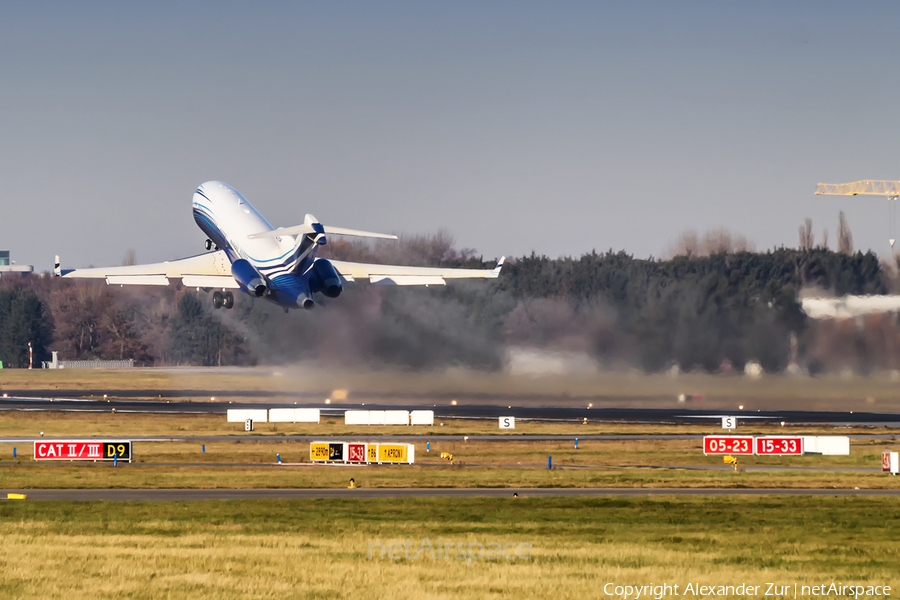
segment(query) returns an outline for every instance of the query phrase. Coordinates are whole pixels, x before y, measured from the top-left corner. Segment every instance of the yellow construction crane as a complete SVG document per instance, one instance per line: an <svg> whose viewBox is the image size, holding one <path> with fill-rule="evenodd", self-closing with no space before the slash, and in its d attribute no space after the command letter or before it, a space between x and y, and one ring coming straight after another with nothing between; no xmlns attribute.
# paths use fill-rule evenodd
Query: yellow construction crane
<svg viewBox="0 0 900 600"><path fill-rule="evenodd" d="M855 182L840 184L832 184L818 183L816 195L878 195L896 198L900 195L900 181L870 180L863 180Z"/></svg>
<svg viewBox="0 0 900 600"><path fill-rule="evenodd" d="M890 237L889 241L892 251L895 243L896 201L900 196L900 181L872 180L863 180L850 183L834 184L819 183L815 195L839 195L843 196L870 195L885 196L888 200Z"/></svg>

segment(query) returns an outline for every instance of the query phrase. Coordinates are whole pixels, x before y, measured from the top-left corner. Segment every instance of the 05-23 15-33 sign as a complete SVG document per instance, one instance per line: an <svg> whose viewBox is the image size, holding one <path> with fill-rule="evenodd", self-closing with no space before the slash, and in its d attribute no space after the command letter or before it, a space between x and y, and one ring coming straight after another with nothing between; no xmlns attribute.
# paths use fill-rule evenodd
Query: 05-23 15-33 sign
<svg viewBox="0 0 900 600"><path fill-rule="evenodd" d="M132 457L132 441L68 440L55 440L51 441L34 441L34 460L66 460L111 461L117 460L130 462Z"/></svg>

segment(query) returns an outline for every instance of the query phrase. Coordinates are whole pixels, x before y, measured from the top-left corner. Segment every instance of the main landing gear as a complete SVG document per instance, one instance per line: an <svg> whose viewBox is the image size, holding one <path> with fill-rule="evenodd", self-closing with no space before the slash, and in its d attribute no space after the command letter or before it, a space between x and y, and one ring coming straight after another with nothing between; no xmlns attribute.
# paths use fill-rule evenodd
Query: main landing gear
<svg viewBox="0 0 900 600"><path fill-rule="evenodd" d="M214 291L212 299L214 308L217 309L221 308L230 309L234 307L234 297L232 292L228 292Z"/></svg>

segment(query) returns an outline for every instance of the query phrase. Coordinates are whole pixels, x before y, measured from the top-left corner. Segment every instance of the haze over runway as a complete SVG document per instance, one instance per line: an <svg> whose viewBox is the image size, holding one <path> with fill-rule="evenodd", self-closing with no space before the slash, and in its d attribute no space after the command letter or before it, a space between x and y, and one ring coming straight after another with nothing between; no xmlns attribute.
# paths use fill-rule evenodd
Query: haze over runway
<svg viewBox="0 0 900 600"><path fill-rule="evenodd" d="M894 151L899 80L892 76L900 43L893 30L900 8L892 3L791 2L494 3L181 3L6 3L0 23L0 110L4 116L0 169L5 188L0 243L17 260L47 271L56 252L70 268L119 264L130 248L142 263L202 252L203 237L190 218L190 196L198 184L215 178L233 184L277 225L294 225L308 211L325 221L380 231L423 233L449 228L461 247L474 247L487 258L535 252L553 256L622 249L641 257L664 255L680 232L724 227L746 235L760 249L797 244L797 226L811 216L817 238L827 226L834 241L838 210L845 210L857 248L888 252L884 202L869 198L816 198L815 183L900 178Z"/></svg>

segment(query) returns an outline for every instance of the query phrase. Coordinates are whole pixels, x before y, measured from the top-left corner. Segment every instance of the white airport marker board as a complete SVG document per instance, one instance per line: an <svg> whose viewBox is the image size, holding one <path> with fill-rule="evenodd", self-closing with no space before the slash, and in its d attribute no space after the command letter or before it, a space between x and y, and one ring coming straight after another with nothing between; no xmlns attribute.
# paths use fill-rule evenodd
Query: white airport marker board
<svg viewBox="0 0 900 600"><path fill-rule="evenodd" d="M887 451L882 453L882 468L883 472L888 472L895 476L900 472L900 453L896 452L889 452Z"/></svg>
<svg viewBox="0 0 900 600"><path fill-rule="evenodd" d="M722 428L728 430L733 430L737 428L737 417L733 416L726 416L722 418Z"/></svg>
<svg viewBox="0 0 900 600"><path fill-rule="evenodd" d="M515 416L505 416L499 418L499 429L515 429Z"/></svg>
<svg viewBox="0 0 900 600"><path fill-rule="evenodd" d="M268 422L268 409L227 409L227 422L244 422L249 419L251 419L255 422L262 423Z"/></svg>
<svg viewBox="0 0 900 600"><path fill-rule="evenodd" d="M410 412L410 421L411 425L434 425L434 410L415 410Z"/></svg>
<svg viewBox="0 0 900 600"><path fill-rule="evenodd" d="M308 423L320 423L320 409L314 408L273 408L269 410L269 422Z"/></svg>

